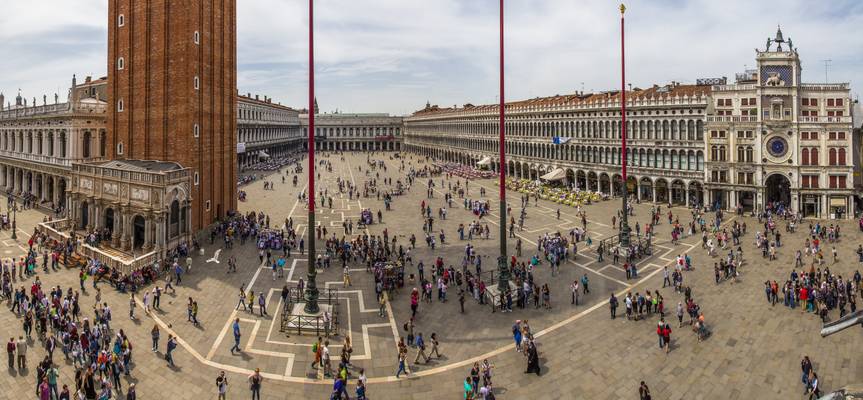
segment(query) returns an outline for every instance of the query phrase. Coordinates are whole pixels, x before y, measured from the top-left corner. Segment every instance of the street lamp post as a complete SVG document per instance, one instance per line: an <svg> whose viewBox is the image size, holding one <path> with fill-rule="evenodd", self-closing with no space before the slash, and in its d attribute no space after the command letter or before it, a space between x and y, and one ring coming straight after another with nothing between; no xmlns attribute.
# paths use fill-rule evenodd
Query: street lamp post
<svg viewBox="0 0 863 400"><path fill-rule="evenodd" d="M317 314L319 310L318 300L319 294L316 286L315 245L315 157L315 152L314 122L315 118L314 95L314 52L313 29L313 0L309 0L309 105L308 109L309 117L308 140L308 174L309 178L308 215L308 259L307 282L304 295L305 299L304 311L308 314Z"/></svg>
<svg viewBox="0 0 863 400"><path fill-rule="evenodd" d="M17 240L17 204L13 199L12 202L13 219L12 224L12 232L11 239L16 240Z"/></svg>
<svg viewBox="0 0 863 400"><path fill-rule="evenodd" d="M621 21L621 120L622 146L621 150L622 162L622 180L621 184L622 194L622 214L619 240L621 248L628 248L630 245L630 235L631 231L628 222L628 209L627 164L626 141L627 136L626 123L626 91L625 68L624 21L624 15L626 8L623 4L620 5Z"/></svg>
<svg viewBox="0 0 863 400"><path fill-rule="evenodd" d="M507 212L505 178L506 171L505 148L505 111L504 88L504 0L500 0L499 7L499 34L500 38L499 43L500 48L499 67L499 138L499 186L500 218L499 222L500 234L500 255L498 261L498 289L500 293L504 293L505 289L509 289L510 272L507 263L507 247L506 218Z"/></svg>

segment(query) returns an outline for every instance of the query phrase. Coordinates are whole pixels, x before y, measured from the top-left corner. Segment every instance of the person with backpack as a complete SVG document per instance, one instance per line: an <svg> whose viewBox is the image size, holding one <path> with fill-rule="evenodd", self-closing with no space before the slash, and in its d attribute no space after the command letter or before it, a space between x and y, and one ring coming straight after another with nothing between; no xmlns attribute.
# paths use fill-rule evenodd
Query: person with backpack
<svg viewBox="0 0 863 400"><path fill-rule="evenodd" d="M417 349L417 354L414 361L414 364L418 364L420 357L424 357L425 363L429 363L429 358L425 352L425 343L421 331L417 336L415 342Z"/></svg>
<svg viewBox="0 0 863 400"><path fill-rule="evenodd" d="M225 400L228 386L228 380L225 374L225 371L221 371L219 375L216 379L216 382L218 397L219 400Z"/></svg>
<svg viewBox="0 0 863 400"><path fill-rule="evenodd" d="M173 351L176 349L177 345L176 338L175 340L174 336L169 334L169 337L167 343L167 350L165 355L165 359L171 367L175 366L172 355Z"/></svg>

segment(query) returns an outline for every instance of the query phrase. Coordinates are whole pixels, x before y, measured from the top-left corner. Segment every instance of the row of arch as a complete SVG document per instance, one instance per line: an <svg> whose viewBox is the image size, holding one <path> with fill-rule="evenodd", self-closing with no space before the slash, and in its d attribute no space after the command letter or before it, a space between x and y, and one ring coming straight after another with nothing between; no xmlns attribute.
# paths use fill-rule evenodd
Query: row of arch
<svg viewBox="0 0 863 400"><path fill-rule="evenodd" d="M559 136L581 138L621 139L622 124L620 120L595 120L591 121L541 121L509 122L505 124L506 134L518 136L539 137L548 137ZM649 119L639 120L627 120L627 139L662 140L703 140L704 134L703 120L697 119ZM411 126L411 131L421 133L446 133L480 135L492 135L498 133L498 123L490 120L487 122L461 123L448 123L444 121L437 121L426 123L418 123Z"/></svg>
<svg viewBox="0 0 863 400"><path fill-rule="evenodd" d="M507 153L516 156L554 160L595 164L622 165L622 152L619 147L611 146L557 145L550 143L540 143L508 141L505 145ZM627 158L627 165L631 166L689 171L704 171L704 154L703 150L636 148L628 148L626 152ZM499 145L496 140L484 139L459 140L458 138L426 136L417 137L412 136L412 141L416 143L419 138L423 144L428 143L428 147L450 148L455 147L481 152L496 153Z"/></svg>
<svg viewBox="0 0 863 400"><path fill-rule="evenodd" d="M76 140L74 136L70 138L66 130L33 131L13 130L3 130L0 136L0 150L12 151L23 154L29 154L61 158L69 157L71 153L68 149L69 140ZM98 131L82 130L77 140L80 153L77 157L87 158L96 157L106 157L107 132L103 129Z"/></svg>
<svg viewBox="0 0 863 400"><path fill-rule="evenodd" d="M701 181L679 178L669 179L660 177L628 175L627 180L627 188L630 193L642 200L673 204L702 205L704 198L704 189ZM566 175L564 185L582 190L596 191L618 197L622 192L620 174L588 170L576 167L562 167ZM407 150L448 162L455 162L473 166L482 159L481 155L455 151L446 149L421 147L412 144L406 146ZM507 164L506 174L511 177L535 180L558 167L550 165L511 160ZM491 160L490 168L495 172L499 171L498 160Z"/></svg>

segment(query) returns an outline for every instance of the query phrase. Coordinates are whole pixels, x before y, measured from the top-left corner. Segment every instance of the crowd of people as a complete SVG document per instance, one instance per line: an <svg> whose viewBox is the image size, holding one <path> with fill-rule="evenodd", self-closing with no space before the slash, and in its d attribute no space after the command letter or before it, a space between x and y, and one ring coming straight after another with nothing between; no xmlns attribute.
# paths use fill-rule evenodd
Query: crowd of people
<svg viewBox="0 0 863 400"><path fill-rule="evenodd" d="M345 288L352 285L350 265L364 265L374 285L381 318L393 300L410 308L410 317L400 325L395 377L411 373L409 352L414 352L413 365L441 358L442 338L435 332L425 336L425 309L457 299L459 313L464 313L468 298L497 312L539 312L556 307L549 284L540 282L539 271L547 266L552 277L559 275L563 265L579 256L578 245L593 248L586 215L580 206L596 200L587 192L576 199L582 226L562 232L545 231L536 238L536 252L525 257L521 251L522 236L514 234L515 216L510 217L510 236L517 237L517 252L508 259L491 261L489 255L479 253L471 241L476 238L490 239L489 225L482 222L492 206L479 186L479 198L470 199L469 179L480 177L445 165L416 167L411 160L378 159L371 156L355 170L366 173L362 186L340 175L333 186L317 190L321 207L333 208L333 198L375 198L384 202L385 210L363 209L355 225L363 230L354 233L354 220L344 219L341 232L324 225L313 228L316 239L323 243L314 263L324 272L339 262ZM135 319L136 295L142 298L145 314L160 307L160 296L177 291L173 289L191 269L191 253L200 247L194 242L181 245L164 260L126 273L89 259L80 266L78 290L56 286L44 290L37 268L41 259L43 271L58 270L83 242L97 247L112 235L105 229L60 242L34 231L26 257L2 263L2 294L22 324L23 334L7 344L10 369L26 367L28 349L34 345L31 332L35 326L38 343L48 354L38 363L35 392L42 398L110 398L123 392L122 376L129 376L134 367L131 342L122 329L111 329L113 309L102 298L97 282L104 280L121 292L129 292L129 319ZM858 271L849 279L824 266L826 248L841 240L839 225L810 224L803 248L797 251L797 264L783 284L768 280L764 285L768 303L781 302L789 308L801 307L827 321L830 310L839 309L839 317L854 311L862 277ZM700 231L702 248L709 257L720 257L713 265L715 283L737 280L744 263L741 240L746 234L746 224L736 221L724 228L722 211L716 211L708 223L710 212L692 207L690 222L681 225L680 216L654 206L645 225L636 222L634 233L637 239L622 262L627 280L639 278L637 260L646 255L656 226L667 219L671 245ZM693 298L693 288L684 283L684 276L695 269L689 254L683 253L663 273L663 288L672 287L673 293L662 293L659 289L627 291L619 300L613 292L608 299L612 319L617 318L618 305L624 306L626 321L655 321L660 350L673 351L672 320L677 316L678 328L688 325L699 342L711 336L702 307ZM209 231L210 244L226 248L253 242L261 266L272 270L273 280L283 277L286 261L294 251L304 255L307 246L291 217L275 222L263 211L242 213L232 212ZM475 220L457 224L458 241L466 241L460 261L436 255L424 260L417 256L416 236L405 234L399 225L382 227L377 235L363 229L376 220L380 223L400 194L408 193L417 177L428 178L427 197L419 206L428 248L448 244L445 229L434 230L433 201L438 220L446 220L455 197ZM367 389L365 371L352 365L350 337L345 335L339 362L333 367L329 341L320 338L312 346L314 368L321 367L325 377L333 379L333 398L348 398L348 382L357 372L355 397L364 399ZM760 226L752 241L766 259L774 260L783 243L778 227L785 220L785 235L792 235L801 221L779 203L758 216ZM524 356L525 373L541 375L539 346L527 319L519 319L511 326L515 350ZM485 360L473 364L463 383L464 399L494 399L493 364ZM236 307L266 317L268 308L266 294L241 286ZM58 348L76 371L74 389L59 382L54 352ZM591 283L586 273L577 275L570 286L572 306L590 293ZM492 293L490 287L496 280L493 272L502 260L512 273L512 287ZM818 391L817 377L807 357L801 364L806 392ZM91 279L95 300L91 319L80 304L86 281ZM523 228L531 198L538 203L539 193L523 193L519 226ZM191 296L186 303L188 323L198 325L199 303ZM264 379L259 370L247 377L253 396L259 396ZM602 241L597 250L600 262L605 254L619 264L619 247L606 248ZM334 173L333 161L325 156L319 160L315 174ZM164 357L171 366L178 340L169 334ZM216 380L218 394L226 395L229 381L223 371ZM240 352L240 324L236 320L231 329L236 342L230 353ZM153 351L159 351L160 326L152 326ZM405 177L395 180L384 175L394 165ZM275 168L284 184L288 175L281 167L298 161L294 159ZM237 259L229 257L226 272L236 272ZM612 217L612 229L620 229L621 212ZM409 286L409 297L396 300L404 286ZM274 190L273 181L260 176L266 189ZM135 398L134 384L126 388L126 398ZM306 284L300 277L296 289L302 292ZM435 200L434 192L443 192L443 200ZM863 245L857 253L863 263ZM641 393L650 392L642 381ZM833 263L839 259L833 246ZM634 217L633 207L624 212ZM807 271L805 258L812 258Z"/></svg>

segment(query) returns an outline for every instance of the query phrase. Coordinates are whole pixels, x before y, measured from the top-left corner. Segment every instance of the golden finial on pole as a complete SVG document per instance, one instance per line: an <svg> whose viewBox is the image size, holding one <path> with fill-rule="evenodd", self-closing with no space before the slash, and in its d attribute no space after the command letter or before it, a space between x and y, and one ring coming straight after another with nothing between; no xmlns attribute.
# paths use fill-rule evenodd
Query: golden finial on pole
<svg viewBox="0 0 863 400"><path fill-rule="evenodd" d="M621 3L619 8L622 15L624 14L626 9L625 5Z"/></svg>

